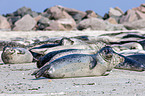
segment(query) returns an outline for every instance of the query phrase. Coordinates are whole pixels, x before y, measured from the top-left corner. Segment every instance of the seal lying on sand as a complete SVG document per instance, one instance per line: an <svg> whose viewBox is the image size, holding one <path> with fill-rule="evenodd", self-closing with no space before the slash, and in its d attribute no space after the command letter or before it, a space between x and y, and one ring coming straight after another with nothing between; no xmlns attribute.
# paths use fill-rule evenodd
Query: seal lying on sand
<svg viewBox="0 0 145 96"><path fill-rule="evenodd" d="M121 63L116 66L115 67L115 68L120 69L130 70L137 71L144 71L145 69L145 64L143 63L144 59L142 62L140 61L144 58L140 58L135 56L129 56L125 57L125 56L122 55L122 57L124 57L124 62ZM138 60L139 58L140 60Z"/></svg>
<svg viewBox="0 0 145 96"><path fill-rule="evenodd" d="M32 54L27 50L25 48L13 47L11 47L7 46L3 48L2 56L1 56L4 63L6 64L10 63L9 64L11 63L14 64L23 63L27 63L32 62L33 58Z"/></svg>
<svg viewBox="0 0 145 96"><path fill-rule="evenodd" d="M129 58L137 61L141 63L145 66L145 54L136 54L127 56Z"/></svg>
<svg viewBox="0 0 145 96"><path fill-rule="evenodd" d="M48 54L49 52L61 50L68 49L92 49L97 50L95 49L101 48L105 46L106 46L106 44L102 42L97 42L94 44L78 44L72 45L62 46L58 46L50 48L34 49L31 49L31 53L32 52L44 55Z"/></svg>
<svg viewBox="0 0 145 96"><path fill-rule="evenodd" d="M54 51L50 52L44 56L40 57L37 61L37 65L36 63L37 67L38 68L42 67L45 63L50 62L60 57L71 54L95 54L93 53L97 52L97 50L85 49L66 49L62 50Z"/></svg>
<svg viewBox="0 0 145 96"><path fill-rule="evenodd" d="M92 76L99 76L105 74L106 71L110 70L118 64L124 61L124 58L123 58L113 51L111 47L107 46L105 47L103 47L100 51L95 54L91 55L87 54L72 54L61 57L40 68L41 69L31 75L35 75L36 78L38 78L42 76L50 78L60 78L75 77Z"/></svg>

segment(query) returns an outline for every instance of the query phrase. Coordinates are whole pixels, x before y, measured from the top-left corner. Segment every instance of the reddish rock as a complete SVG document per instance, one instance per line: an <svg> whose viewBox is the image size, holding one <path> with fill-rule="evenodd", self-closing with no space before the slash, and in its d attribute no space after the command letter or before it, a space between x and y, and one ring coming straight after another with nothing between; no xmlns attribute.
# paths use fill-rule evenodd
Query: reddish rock
<svg viewBox="0 0 145 96"><path fill-rule="evenodd" d="M94 17L97 18L98 17L95 12L91 10L87 10L86 13L87 13L85 17L90 18L90 17Z"/></svg>
<svg viewBox="0 0 145 96"><path fill-rule="evenodd" d="M37 23L41 18L43 16L40 15L36 17L34 17L34 18Z"/></svg>
<svg viewBox="0 0 145 96"><path fill-rule="evenodd" d="M129 9L126 13L126 15L124 15L120 18L119 22L122 23L127 22L131 22L137 20L138 20L138 19L137 15L135 11L130 9L130 11Z"/></svg>
<svg viewBox="0 0 145 96"><path fill-rule="evenodd" d="M49 17L51 18L50 19L58 20L59 19L69 18L72 18L67 12L62 9L61 9L56 6L49 8L45 11L52 16Z"/></svg>
<svg viewBox="0 0 145 96"><path fill-rule="evenodd" d="M76 24L74 20L73 19L69 19L67 18L65 19L61 19L57 20L57 22L64 26L65 29L68 30L73 30L76 26Z"/></svg>
<svg viewBox="0 0 145 96"><path fill-rule="evenodd" d="M9 29L7 30L11 29L9 22L6 20L8 19L0 15L0 29L5 30L6 30Z"/></svg>
<svg viewBox="0 0 145 96"><path fill-rule="evenodd" d="M56 6L49 8L44 12L48 12L46 13L51 14L50 19L53 19L57 21L57 23L59 23L58 25L60 26L60 24L66 29L64 30L71 30L75 28L76 27L76 23L72 17L62 8L59 7L59 6ZM55 21L52 25L55 23L56 23Z"/></svg>
<svg viewBox="0 0 145 96"><path fill-rule="evenodd" d="M133 8L132 7L133 10L137 10L143 13L145 13L145 4L141 4L139 7Z"/></svg>
<svg viewBox="0 0 145 96"><path fill-rule="evenodd" d="M36 24L37 23L34 18L33 18L28 14L26 15L16 22L15 23L14 25L16 26L12 29L16 31L20 30L25 31L32 30Z"/></svg>
<svg viewBox="0 0 145 96"><path fill-rule="evenodd" d="M64 6L57 5L57 7L65 11L69 14L72 15L76 14L80 14L82 18L86 16L86 12L85 12L78 10L70 8L62 7Z"/></svg>
<svg viewBox="0 0 145 96"><path fill-rule="evenodd" d="M145 14L137 10L135 11L138 17L138 19L145 19Z"/></svg>
<svg viewBox="0 0 145 96"><path fill-rule="evenodd" d="M64 26L57 21L54 21L50 23L50 26L45 28L45 30L53 30L62 31L66 31L66 27L65 29Z"/></svg>
<svg viewBox="0 0 145 96"><path fill-rule="evenodd" d="M107 19L108 22L112 24L118 24L116 20L114 20L116 19L111 17Z"/></svg>

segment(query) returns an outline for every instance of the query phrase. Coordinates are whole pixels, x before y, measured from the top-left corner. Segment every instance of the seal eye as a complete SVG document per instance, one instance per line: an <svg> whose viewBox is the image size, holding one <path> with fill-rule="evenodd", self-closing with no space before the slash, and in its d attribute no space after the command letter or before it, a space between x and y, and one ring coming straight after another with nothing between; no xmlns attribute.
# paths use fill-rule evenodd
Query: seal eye
<svg viewBox="0 0 145 96"><path fill-rule="evenodd" d="M104 53L106 57L107 58L111 58L113 56L112 51L113 50L106 49L105 51L104 49Z"/></svg>

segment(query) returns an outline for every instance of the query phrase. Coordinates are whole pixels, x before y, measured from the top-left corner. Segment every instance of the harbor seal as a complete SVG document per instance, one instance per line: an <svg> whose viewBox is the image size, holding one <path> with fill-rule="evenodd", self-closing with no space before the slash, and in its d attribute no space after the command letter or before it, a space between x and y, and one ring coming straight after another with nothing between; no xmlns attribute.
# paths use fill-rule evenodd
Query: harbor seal
<svg viewBox="0 0 145 96"><path fill-rule="evenodd" d="M11 47L7 46L3 48L3 51L1 57L2 57L2 61L6 64L13 64L24 63L28 63L32 62L33 58L32 54L26 49L25 48L13 47Z"/></svg>
<svg viewBox="0 0 145 96"><path fill-rule="evenodd" d="M58 46L50 48L34 49L31 49L31 53L32 52L40 54L45 55L50 52L59 50L70 49L95 49L93 50L104 47L106 44L106 43L101 42L97 42L94 44L80 44L70 45L62 46Z"/></svg>
<svg viewBox="0 0 145 96"><path fill-rule="evenodd" d="M91 54L74 54L66 55L57 59L42 67L38 71L33 73L32 75L35 75L36 78L38 78L42 76L50 78L63 78L76 77L93 76L100 76L104 74L109 70L110 70L118 64L124 61L124 58L123 58L113 51L111 47L110 46L106 46L101 49L95 54L89 55Z"/></svg>
<svg viewBox="0 0 145 96"><path fill-rule="evenodd" d="M50 62L60 57L71 54L92 54L96 52L97 52L97 50L85 49L66 49L62 50L54 51L50 52L44 56L40 57L37 61L36 66L37 64L37 68L41 68L46 62Z"/></svg>
<svg viewBox="0 0 145 96"><path fill-rule="evenodd" d="M133 59L133 55L131 59L131 57L124 56L122 55L120 56L124 57L124 62L120 63L119 64L115 66L115 68L120 69L128 70L137 71L144 71L145 69L145 64L144 66L143 62L139 62L142 58L139 60L137 60L137 56L135 60L135 56Z"/></svg>
<svg viewBox="0 0 145 96"><path fill-rule="evenodd" d="M129 58L137 61L141 63L145 66L145 54L136 54L127 56Z"/></svg>

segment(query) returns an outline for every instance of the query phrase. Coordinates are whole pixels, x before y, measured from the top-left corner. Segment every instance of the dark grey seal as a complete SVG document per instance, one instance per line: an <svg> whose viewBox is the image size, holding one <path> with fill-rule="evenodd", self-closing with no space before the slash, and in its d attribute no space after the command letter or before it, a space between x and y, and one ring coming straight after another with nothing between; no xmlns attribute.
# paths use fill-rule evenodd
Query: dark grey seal
<svg viewBox="0 0 145 96"><path fill-rule="evenodd" d="M107 46L105 47L104 47L99 51L95 54L91 55L85 54L72 54L64 56L61 57L40 68L41 69L31 75L35 75L36 78L38 78L42 76L50 78L61 78L76 77L93 76L97 76L104 75L107 71L112 69L113 68L118 64L122 62L124 62L124 58L123 58L113 51L111 47Z"/></svg>
<svg viewBox="0 0 145 96"><path fill-rule="evenodd" d="M136 54L127 56L129 58L137 61L141 63L145 66L145 54Z"/></svg>
<svg viewBox="0 0 145 96"><path fill-rule="evenodd" d="M32 54L26 49L25 48L13 47L12 47L7 46L3 48L3 51L1 56L4 63L7 64L13 64L24 63L28 63L32 62L33 58Z"/></svg>
<svg viewBox="0 0 145 96"><path fill-rule="evenodd" d="M144 62L145 60L144 61L142 56L144 55L140 55L140 58L139 56L138 58L139 55L135 55L127 56L126 57L122 55L122 58L123 56L125 61L121 63L116 66L115 67L115 68L120 69L130 70L135 71L144 71L145 70L145 66Z"/></svg>

